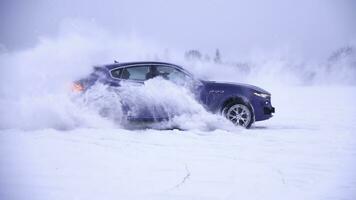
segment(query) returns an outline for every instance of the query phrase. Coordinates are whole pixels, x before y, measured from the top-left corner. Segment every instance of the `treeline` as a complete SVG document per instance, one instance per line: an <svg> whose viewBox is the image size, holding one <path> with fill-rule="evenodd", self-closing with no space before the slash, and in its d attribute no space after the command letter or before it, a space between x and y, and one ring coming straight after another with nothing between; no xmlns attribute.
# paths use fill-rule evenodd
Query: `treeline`
<svg viewBox="0 0 356 200"><path fill-rule="evenodd" d="M199 51L200 50L193 49L185 52L185 59L191 61L205 61L209 62L212 61L216 63L222 63L221 54L219 49L216 49L215 54L212 56L208 54L204 54Z"/></svg>

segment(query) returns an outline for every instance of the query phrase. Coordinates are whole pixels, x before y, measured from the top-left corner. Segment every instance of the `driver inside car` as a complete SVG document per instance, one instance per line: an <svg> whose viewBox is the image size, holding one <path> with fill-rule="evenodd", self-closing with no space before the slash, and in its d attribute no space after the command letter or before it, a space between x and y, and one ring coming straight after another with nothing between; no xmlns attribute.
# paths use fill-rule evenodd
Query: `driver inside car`
<svg viewBox="0 0 356 200"><path fill-rule="evenodd" d="M149 68L149 72L147 72L146 76L146 80L153 78L160 75L160 72L158 71L156 66L153 66Z"/></svg>

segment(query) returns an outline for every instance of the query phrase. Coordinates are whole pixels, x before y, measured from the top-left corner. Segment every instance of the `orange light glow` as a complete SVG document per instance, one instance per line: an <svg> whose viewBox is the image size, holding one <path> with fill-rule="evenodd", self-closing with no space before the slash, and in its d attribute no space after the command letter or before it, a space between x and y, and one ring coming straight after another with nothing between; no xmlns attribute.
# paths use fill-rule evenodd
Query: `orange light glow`
<svg viewBox="0 0 356 200"><path fill-rule="evenodd" d="M80 92L84 91L84 87L79 83L74 83L72 86L72 91L79 92Z"/></svg>

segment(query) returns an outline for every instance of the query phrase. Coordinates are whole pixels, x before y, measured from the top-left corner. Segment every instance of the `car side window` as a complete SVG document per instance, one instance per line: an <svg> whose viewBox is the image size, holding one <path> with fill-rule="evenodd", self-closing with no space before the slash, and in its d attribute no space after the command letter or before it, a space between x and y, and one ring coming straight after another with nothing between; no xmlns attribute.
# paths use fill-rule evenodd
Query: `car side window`
<svg viewBox="0 0 356 200"><path fill-rule="evenodd" d="M146 80L146 75L149 71L149 66L136 66L134 67L129 67L123 68L122 73L121 71L120 77L121 79L134 80L142 81Z"/></svg>
<svg viewBox="0 0 356 200"><path fill-rule="evenodd" d="M180 83L184 84L189 78L186 74L179 70L172 67L166 66L157 66L157 69L160 75L161 76L166 79L170 80L176 83Z"/></svg>

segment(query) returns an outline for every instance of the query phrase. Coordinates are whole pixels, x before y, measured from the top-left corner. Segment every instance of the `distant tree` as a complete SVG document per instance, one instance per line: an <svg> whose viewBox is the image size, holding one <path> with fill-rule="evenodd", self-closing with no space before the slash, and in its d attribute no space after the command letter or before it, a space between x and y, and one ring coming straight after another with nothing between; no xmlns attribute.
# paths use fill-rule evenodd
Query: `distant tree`
<svg viewBox="0 0 356 200"><path fill-rule="evenodd" d="M190 50L185 53L185 58L188 60L200 60L202 59L202 55L199 50Z"/></svg>
<svg viewBox="0 0 356 200"><path fill-rule="evenodd" d="M170 60L170 51L167 47L164 51L163 56L164 59L166 60Z"/></svg>
<svg viewBox="0 0 356 200"><path fill-rule="evenodd" d="M4 53L7 52L7 49L5 45L1 44L0 45L0 53Z"/></svg>
<svg viewBox="0 0 356 200"><path fill-rule="evenodd" d="M209 62L210 62L211 59L209 55L207 54L205 54L204 57L204 61Z"/></svg>
<svg viewBox="0 0 356 200"><path fill-rule="evenodd" d="M221 63L221 55L219 49L216 49L214 60L215 63Z"/></svg>
<svg viewBox="0 0 356 200"><path fill-rule="evenodd" d="M333 62L350 57L355 57L356 53L355 48L352 46L346 46L341 48L340 48L333 52L329 58L329 62Z"/></svg>

